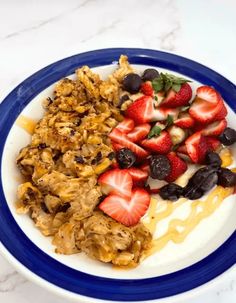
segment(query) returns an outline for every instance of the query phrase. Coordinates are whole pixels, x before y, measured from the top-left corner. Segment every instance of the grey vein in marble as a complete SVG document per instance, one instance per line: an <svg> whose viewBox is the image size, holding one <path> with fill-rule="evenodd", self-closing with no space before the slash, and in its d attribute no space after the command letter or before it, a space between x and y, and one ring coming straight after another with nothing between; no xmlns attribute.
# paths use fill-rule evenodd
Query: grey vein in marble
<svg viewBox="0 0 236 303"><path fill-rule="evenodd" d="M6 292L10 292L14 290L15 290L15 288L19 286L28 282L26 279L15 271L14 271L0 277L0 293Z"/></svg>

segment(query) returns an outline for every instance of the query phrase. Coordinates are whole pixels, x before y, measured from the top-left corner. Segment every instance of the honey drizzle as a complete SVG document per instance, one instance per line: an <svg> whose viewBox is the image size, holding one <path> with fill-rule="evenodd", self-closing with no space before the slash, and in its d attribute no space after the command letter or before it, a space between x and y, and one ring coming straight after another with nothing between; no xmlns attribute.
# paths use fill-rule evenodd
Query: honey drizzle
<svg viewBox="0 0 236 303"><path fill-rule="evenodd" d="M37 122L32 119L22 115L21 115L17 118L16 122L16 126L17 125L23 129L31 135L34 133L35 127Z"/></svg>
<svg viewBox="0 0 236 303"><path fill-rule="evenodd" d="M163 248L171 241L175 243L179 243L183 242L190 232L205 218L211 215L220 205L224 199L233 193L233 188L225 188L218 186L210 193L205 201L198 200L192 201L190 203L191 210L187 218L183 220L179 219L173 219L169 222L168 229L166 233L160 237L153 240L153 244L150 250L146 253L146 257L151 255L156 252L161 250ZM181 197L177 202L166 202L166 206L165 210L160 212L156 212L158 200L152 199L150 208L147 214L149 221L144 223L153 235L156 229L157 223L166 218L173 213L173 211L188 200ZM182 229L182 231L178 231L178 227Z"/></svg>

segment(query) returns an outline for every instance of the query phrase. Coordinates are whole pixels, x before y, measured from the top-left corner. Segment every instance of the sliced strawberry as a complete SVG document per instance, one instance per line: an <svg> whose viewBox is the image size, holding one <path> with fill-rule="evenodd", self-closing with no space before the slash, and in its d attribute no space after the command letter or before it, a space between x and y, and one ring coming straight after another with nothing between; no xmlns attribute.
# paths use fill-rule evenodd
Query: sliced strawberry
<svg viewBox="0 0 236 303"><path fill-rule="evenodd" d="M189 84L188 83L184 83L183 85L182 83L180 90L177 92L172 89L170 89L166 97L162 103L162 106L172 107L176 107L183 106L187 104L188 104L191 99L192 95L192 90Z"/></svg>
<svg viewBox="0 0 236 303"><path fill-rule="evenodd" d="M140 89L143 94L147 96L153 96L154 91L153 90L152 85L148 82L144 82L143 84L142 82L141 88L142 89Z"/></svg>
<svg viewBox="0 0 236 303"><path fill-rule="evenodd" d="M206 136L219 136L224 130L227 126L227 122L226 119L221 119L223 120L216 121L212 123L207 126L202 130L202 134Z"/></svg>
<svg viewBox="0 0 236 303"><path fill-rule="evenodd" d="M195 122L193 118L186 112L182 113L181 113L177 120L174 121L174 124L179 127L182 128L191 128L193 127Z"/></svg>
<svg viewBox="0 0 236 303"><path fill-rule="evenodd" d="M167 156L167 157L169 160L171 165L171 169L170 173L166 178L165 180L168 182L172 182L174 181L180 176L187 170L187 164L182 159L177 156L175 152L170 152Z"/></svg>
<svg viewBox="0 0 236 303"><path fill-rule="evenodd" d="M185 142L188 154L191 160L195 163L203 163L205 158L206 152L208 151L208 147L207 142L205 138L202 134L201 131L199 132L197 132L190 136Z"/></svg>
<svg viewBox="0 0 236 303"><path fill-rule="evenodd" d="M165 154L169 152L172 146L172 141L170 135L167 131L162 131L160 135L156 137L152 137L151 139L145 139L140 142L141 145L148 150L149 150L152 152L163 154Z"/></svg>
<svg viewBox="0 0 236 303"><path fill-rule="evenodd" d="M142 96L142 97L134 101L127 109L125 113L127 117L132 119L134 120L136 124L141 124L152 121L153 117L154 109L153 100L151 97L147 96Z"/></svg>
<svg viewBox="0 0 236 303"><path fill-rule="evenodd" d="M160 108L156 108L153 113L152 121L163 121L167 119L168 115L173 117L173 120L176 120L178 116L179 112L179 109L173 108L166 108L158 107Z"/></svg>
<svg viewBox="0 0 236 303"><path fill-rule="evenodd" d="M124 120L117 125L116 128L117 129L124 133L128 133L133 130L135 125L134 126L134 122L133 120L128 118L124 118Z"/></svg>
<svg viewBox="0 0 236 303"><path fill-rule="evenodd" d="M99 206L102 211L115 220L127 226L131 226L136 224L140 221L141 217L145 214L149 206L150 202L150 196L146 190L139 188L137 188L132 191L132 195L130 199L126 199L117 195L111 195L104 199Z"/></svg>
<svg viewBox="0 0 236 303"><path fill-rule="evenodd" d="M218 148L221 144L221 143L217 138L209 136L205 137L205 138L207 142L208 148L208 150L214 151L218 149Z"/></svg>
<svg viewBox="0 0 236 303"><path fill-rule="evenodd" d="M147 157L148 156L148 152L136 144L130 141L126 135L117 129L115 127L109 135L110 139L123 146L128 148L133 152L135 153L138 159L142 159Z"/></svg>
<svg viewBox="0 0 236 303"><path fill-rule="evenodd" d="M151 127L151 125L147 123L146 123L139 125L134 128L131 132L127 134L128 139L133 142L137 142L143 139L147 136L150 131Z"/></svg>
<svg viewBox="0 0 236 303"><path fill-rule="evenodd" d="M149 176L150 172L150 167L148 161L144 163L140 166L139 167L141 170L148 173Z"/></svg>
<svg viewBox="0 0 236 303"><path fill-rule="evenodd" d="M209 103L213 104L211 105L216 105L218 103L219 99L219 93L213 88L209 86L206 85L198 87L196 91L197 97L208 102Z"/></svg>
<svg viewBox="0 0 236 303"><path fill-rule="evenodd" d="M115 142L112 142L112 146L115 151L117 151L123 148L125 146L122 146L122 145Z"/></svg>
<svg viewBox="0 0 236 303"><path fill-rule="evenodd" d="M228 112L223 100L224 99L221 99L222 105L222 109L215 115L214 120L215 121L221 120L225 118L226 117Z"/></svg>
<svg viewBox="0 0 236 303"><path fill-rule="evenodd" d="M188 155L188 153L187 149L186 144L182 144L184 145L179 146L177 150L177 152L178 152Z"/></svg>
<svg viewBox="0 0 236 303"><path fill-rule="evenodd" d="M137 181L146 181L148 177L148 173L143 170L142 170L138 168L132 167L125 170L131 175L132 179L134 182Z"/></svg>
<svg viewBox="0 0 236 303"><path fill-rule="evenodd" d="M130 174L125 170L117 169L113 169L104 173L99 177L98 182L101 186L101 189L104 194L112 194L119 195L126 198L130 198L131 196L131 192L133 184L132 178Z"/></svg>

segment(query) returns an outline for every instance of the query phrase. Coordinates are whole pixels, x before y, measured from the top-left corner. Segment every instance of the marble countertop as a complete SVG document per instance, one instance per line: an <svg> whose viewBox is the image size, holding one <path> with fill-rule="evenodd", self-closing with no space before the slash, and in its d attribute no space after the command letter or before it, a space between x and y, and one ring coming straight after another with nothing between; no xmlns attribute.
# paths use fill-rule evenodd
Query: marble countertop
<svg viewBox="0 0 236 303"><path fill-rule="evenodd" d="M236 79L236 21L235 17L236 5L235 0L200 0L196 1L182 0L147 0L143 1L133 0L113 0L72 0L68 1L60 0L19 0L0 0L0 84L0 101L4 98L11 90L25 78L48 64L68 56L88 50L111 47L138 47L158 49L179 54L207 65L225 76L235 83ZM38 303L63 303L65 299L57 297L29 281L20 274L0 256L0 302L9 303L27 303L31 302ZM181 300L182 303L206 303L236 302L236 269L234 266L217 284L206 291L199 289L199 293L190 299Z"/></svg>

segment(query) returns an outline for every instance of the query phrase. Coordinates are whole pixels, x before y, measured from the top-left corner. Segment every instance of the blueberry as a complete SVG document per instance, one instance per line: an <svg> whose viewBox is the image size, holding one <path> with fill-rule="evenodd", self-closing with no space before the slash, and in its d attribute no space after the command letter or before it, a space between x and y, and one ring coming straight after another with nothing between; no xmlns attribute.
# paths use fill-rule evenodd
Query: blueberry
<svg viewBox="0 0 236 303"><path fill-rule="evenodd" d="M175 201L179 199L182 194L183 190L184 189L180 186L174 183L169 183L161 188L159 194L162 198L166 200Z"/></svg>
<svg viewBox="0 0 236 303"><path fill-rule="evenodd" d="M118 151L116 156L118 164L119 164L120 168L128 168L132 166L135 162L136 161L136 157L135 155L130 149L126 148L123 148Z"/></svg>
<svg viewBox="0 0 236 303"><path fill-rule="evenodd" d="M211 151L207 153L205 158L205 162L207 165L211 165L215 167L220 167L222 165L222 161L220 157L217 153Z"/></svg>
<svg viewBox="0 0 236 303"><path fill-rule="evenodd" d="M150 165L150 175L153 179L157 179L162 180L166 178L169 174L171 170L171 167L169 159L166 156L162 155L155 155L150 158L149 167Z"/></svg>
<svg viewBox="0 0 236 303"><path fill-rule="evenodd" d="M232 145L232 144L236 142L236 131L234 129L227 127L219 137L219 139L221 142L222 143L226 146Z"/></svg>
<svg viewBox="0 0 236 303"><path fill-rule="evenodd" d="M141 77L137 74L133 73L129 73L131 74L126 75L123 80L123 86L124 90L128 91L129 93L134 94L138 92L139 92L142 82L142 81Z"/></svg>
<svg viewBox="0 0 236 303"><path fill-rule="evenodd" d="M143 72L142 79L144 81L152 81L154 79L159 77L159 72L155 69L149 68L151 69L147 69Z"/></svg>
<svg viewBox="0 0 236 303"><path fill-rule="evenodd" d="M221 168L218 173L218 183L216 184L220 185L224 187L228 187L235 186L236 184L236 173L235 173L230 170L226 168Z"/></svg>

